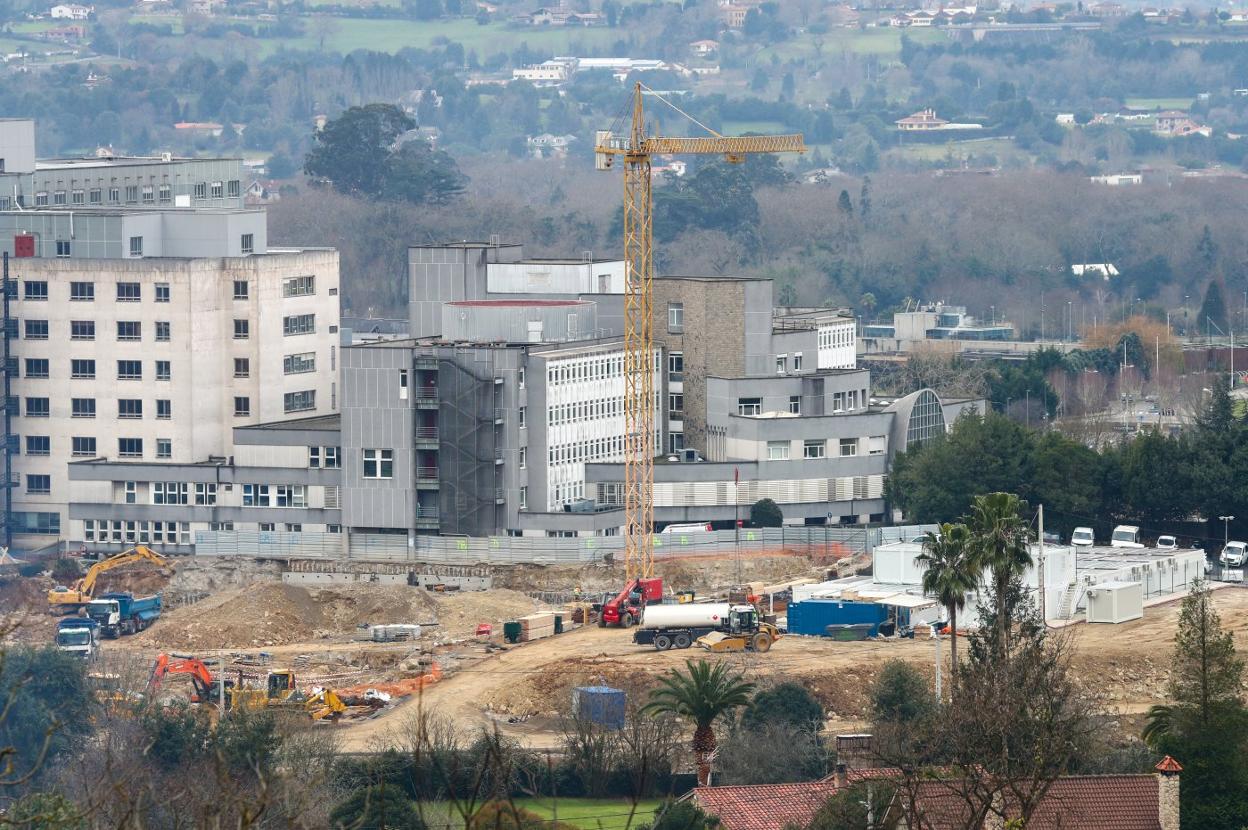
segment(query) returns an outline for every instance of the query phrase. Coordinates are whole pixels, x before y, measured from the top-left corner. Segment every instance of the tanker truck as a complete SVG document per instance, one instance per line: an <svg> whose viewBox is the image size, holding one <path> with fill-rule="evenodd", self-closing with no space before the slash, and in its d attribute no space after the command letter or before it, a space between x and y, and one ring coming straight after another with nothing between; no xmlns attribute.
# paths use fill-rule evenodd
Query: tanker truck
<svg viewBox="0 0 1248 830"><path fill-rule="evenodd" d="M747 604L713 603L693 603L689 604L657 604L645 606L641 619L633 635L634 643L652 645L659 651L674 648L688 648L701 637L717 632L727 635L739 635L750 641L750 635L759 633L761 624L757 609Z"/></svg>

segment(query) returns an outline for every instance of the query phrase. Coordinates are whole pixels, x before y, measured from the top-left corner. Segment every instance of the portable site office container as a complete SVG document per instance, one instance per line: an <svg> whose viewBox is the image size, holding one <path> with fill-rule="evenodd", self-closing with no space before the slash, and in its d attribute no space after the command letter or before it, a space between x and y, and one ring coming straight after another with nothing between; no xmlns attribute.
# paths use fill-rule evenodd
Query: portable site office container
<svg viewBox="0 0 1248 830"><path fill-rule="evenodd" d="M1091 623L1107 623L1118 624L1143 617L1143 585L1138 582L1107 582L1091 586L1087 591L1086 622Z"/></svg>
<svg viewBox="0 0 1248 830"><path fill-rule="evenodd" d="M788 629L790 633L817 636L828 636L827 629L828 625L848 625L867 624L871 626L869 637L878 634L879 625L889 619L889 607L878 603L833 599L809 599L791 604L788 608ZM903 625L908 619L908 611L900 608L900 621Z"/></svg>

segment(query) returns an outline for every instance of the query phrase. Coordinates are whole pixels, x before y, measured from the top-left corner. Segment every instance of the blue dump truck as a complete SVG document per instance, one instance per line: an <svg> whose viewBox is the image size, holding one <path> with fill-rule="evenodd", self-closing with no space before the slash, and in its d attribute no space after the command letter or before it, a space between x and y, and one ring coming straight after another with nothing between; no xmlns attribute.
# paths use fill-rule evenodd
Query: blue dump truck
<svg viewBox="0 0 1248 830"><path fill-rule="evenodd" d="M122 634L129 635L145 629L153 623L161 614L162 603L160 594L137 598L130 592L106 593L90 602L87 607L87 615L98 624L103 635L114 638Z"/></svg>
<svg viewBox="0 0 1248 830"><path fill-rule="evenodd" d="M99 649L99 624L89 617L75 616L61 620L58 625L55 642L59 650L75 654L85 660L91 660L96 657Z"/></svg>

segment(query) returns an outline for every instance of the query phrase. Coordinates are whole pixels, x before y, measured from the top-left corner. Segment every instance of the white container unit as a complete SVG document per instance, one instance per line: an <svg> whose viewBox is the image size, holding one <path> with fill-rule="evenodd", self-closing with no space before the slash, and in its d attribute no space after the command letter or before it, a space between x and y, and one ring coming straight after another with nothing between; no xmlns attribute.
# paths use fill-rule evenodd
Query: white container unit
<svg viewBox="0 0 1248 830"><path fill-rule="evenodd" d="M1142 584L1138 582L1106 582L1094 585L1087 589L1086 619L1087 623L1107 623L1116 624L1142 618L1144 594Z"/></svg>

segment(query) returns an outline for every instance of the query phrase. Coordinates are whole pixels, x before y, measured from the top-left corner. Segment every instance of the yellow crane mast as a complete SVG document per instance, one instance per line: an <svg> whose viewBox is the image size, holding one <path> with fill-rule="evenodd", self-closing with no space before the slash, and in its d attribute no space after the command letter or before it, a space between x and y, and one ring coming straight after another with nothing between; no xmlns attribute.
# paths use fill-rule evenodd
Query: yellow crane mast
<svg viewBox="0 0 1248 830"><path fill-rule="evenodd" d="M610 171L617 156L624 158L623 230L626 271L625 306L625 509L626 531L625 567L627 579L653 576L653 462L655 454L655 399L652 323L653 242L652 231L652 158L657 155L698 154L722 154L730 163L741 163L749 153L805 152L802 134L734 137L718 134L638 82L633 90L631 118L627 135L616 135L614 130L597 130L595 144L595 168ZM647 135L643 102L647 92L710 134L705 136L677 137Z"/></svg>

